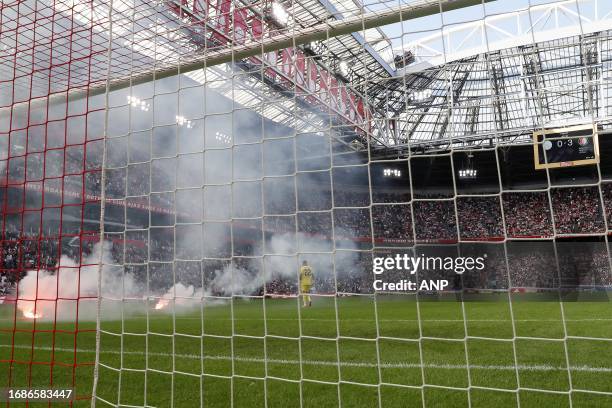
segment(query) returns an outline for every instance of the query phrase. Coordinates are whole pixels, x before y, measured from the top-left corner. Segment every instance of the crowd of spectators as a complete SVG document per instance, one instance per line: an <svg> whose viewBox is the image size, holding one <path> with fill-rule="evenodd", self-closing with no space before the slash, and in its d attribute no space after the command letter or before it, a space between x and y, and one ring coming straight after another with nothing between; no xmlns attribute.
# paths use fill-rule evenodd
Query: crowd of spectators
<svg viewBox="0 0 612 408"><path fill-rule="evenodd" d="M508 254L508 264L510 271L510 281L511 287L524 287L545 289L556 288L599 287L612 285L612 277L605 244L587 243L569 243L571 250L566 250L561 243L555 246L549 242L543 242L537 243L527 242L522 244L510 246Z"/></svg>
<svg viewBox="0 0 612 408"><path fill-rule="evenodd" d="M449 241L457 239L457 231L454 204L453 200L445 200L441 201L417 201L413 202L416 236L417 241L428 241L432 240Z"/></svg>
<svg viewBox="0 0 612 408"><path fill-rule="evenodd" d="M376 244L392 246L409 244L413 242L412 238L414 234L412 224L411 209L409 204L386 204L382 205L372 205L373 231Z"/></svg>
<svg viewBox="0 0 612 408"><path fill-rule="evenodd" d="M601 186L553 188L549 191L505 192L498 196L463 196L455 197L433 192L415 194L415 200L411 202L409 190L390 191L373 188L371 192L364 186L345 186L334 179L333 190L328 178L326 184L317 186L312 180L304 184L296 183L297 197L286 200L262 200L268 205L274 205L273 215L297 215L298 232L345 240L371 241L380 246L408 245L414 242L444 242L460 240L485 240L509 238L532 238L584 234L600 234L612 229L612 182L603 182ZM144 196L143 202L152 206L174 208L176 203L168 196L157 193L149 195L154 185L161 188L165 182L144 165L120 166L108 170L106 180L106 192L109 199ZM84 183L79 176L63 178L65 184L56 187L72 191L88 191L90 201L101 192L101 172L95 169L95 159L88 156L83 170L77 167L76 172L86 170ZM120 226L127 223L145 229L150 220L147 211L125 209L116 203L107 206L109 220ZM84 208L83 217L94 222L100 217L94 205L88 203ZM150 218L154 220L166 218L171 226L175 221L174 216L166 214L154 214L154 208ZM266 230L276 231L278 226L263 226ZM52 199L52 193L45 196L47 205ZM272 214L266 209L262 215L260 208L257 216ZM50 170L48 174L56 174L56 170ZM65 194L64 203L71 195ZM169 185L170 191L177 186ZM260 202L256 199L247 201Z"/></svg>
<svg viewBox="0 0 612 408"><path fill-rule="evenodd" d="M507 193L503 194L503 208L505 219L507 232L509 237L519 237L540 236L545 237L552 236L553 232L550 214L550 207L548 201L548 196L546 192L528 192L526 193Z"/></svg>
<svg viewBox="0 0 612 408"><path fill-rule="evenodd" d="M556 189L551 191L553 209L556 229L557 234L577 234L600 233L605 231L605 225L603 217L599 189L596 187L572 187L574 188Z"/></svg>
<svg viewBox="0 0 612 408"><path fill-rule="evenodd" d="M244 205L244 218L263 216L263 222L240 220L215 228L204 226L201 246L197 239L190 240L196 245L185 245L175 238L180 235L172 215L127 210L116 204L107 205L108 232L118 227L118 238L112 239L111 256L114 263L121 265L156 292L162 292L176 282L206 288L211 295L227 295L227 288L218 287L218 275L230 267L243 272L248 280L262 282L253 292L243 293L293 295L298 291L297 277L285 272L264 276L253 258L262 259L269 253L261 242L275 234L300 233L304 236L296 240L298 250L309 250L304 241L317 239L325 244L311 249L326 252L353 245L354 257L348 262L335 262L332 267L315 269L315 293L373 293L372 254L363 243L374 243L375 247L405 247L407 251L416 244L437 245L439 253L481 255L485 247L464 248L455 242L510 240L507 246L486 247L489 255L484 270L464 273L457 282L456 274L439 271L427 277L452 279L452 288L477 289L504 289L522 287L545 288L612 285L609 252L604 243L590 244L568 243L572 250L564 250L554 241L518 241L511 238L546 238L612 232L612 181L597 186L552 188L547 191L509 192L491 196L454 196L435 192L409 194L409 190L395 191L341 183L330 171L301 184L299 176L289 184L275 184L260 197L245 189L246 200L237 200L240 182L232 185L232 216L239 218ZM13 157L8 177L15 186L27 179L38 183L46 176L45 185L64 190L64 194L46 194L44 205L48 208L82 201L70 193L88 192L87 201L92 202L102 193L101 143L88 143L87 149L63 158L29 154L27 167ZM143 196L143 203L162 208L176 208L174 194L180 185L176 163L163 160L150 161L149 153L132 163L127 162L128 150L116 141L109 146L105 191L108 199ZM25 234L15 225L5 221L0 242L0 296L10 292L29 269L54 270L61 254L74 259L90 254L96 239L73 242L71 237L59 239L33 233ZM82 219L99 220L99 206L84 205ZM36 208L28 195L26 202L6 203L5 208ZM398 271L386 275L385 281L399 280L407 277ZM128 223L132 230L120 235ZM163 223L168 228L148 228ZM254 202L260 207L248 212ZM5 190L4 200L12 195ZM207 232L216 238L207 240Z"/></svg>
<svg viewBox="0 0 612 408"><path fill-rule="evenodd" d="M601 187L605 210L605 216L607 221L608 229L612 229L612 183L602 183Z"/></svg>
<svg viewBox="0 0 612 408"><path fill-rule="evenodd" d="M330 217L324 213L298 213L298 218L308 221L299 223L299 231L330 236L334 227L336 236L358 240L369 240L373 236L376 243L385 243L392 247L395 243L409 244L414 241L431 243L457 241L458 235L463 241L496 240L507 238L543 238L576 234L605 233L605 218L612 226L612 183L604 183L601 188L605 212L604 214L598 187L577 187L552 189L550 193L545 191L523 192L505 192L500 196L460 196L454 199L441 199L434 196L419 199L412 202L382 204L374 202L369 211L361 196L356 196L355 201L350 201L350 195L343 196L342 207L333 209L334 224L332 228ZM555 216L551 218L551 207ZM370 226L371 215L373 231Z"/></svg>
<svg viewBox="0 0 612 408"><path fill-rule="evenodd" d="M545 238L586 234L601 234L612 229L612 183L603 183L599 186L553 188L549 191L505 192L499 196L463 196L449 198L434 194L422 196L411 202L409 192L368 192L334 186L334 192L324 189L318 194L298 189L297 212L295 198L284 208L281 201L274 204L274 216L268 216L256 227L246 225L244 220L228 225L236 239L232 242L233 255L263 255L262 245L249 242L249 234L241 233L241 229L261 228L264 239L274 234L298 232L312 238L330 241L334 237L339 248L338 241L373 242L376 247L410 247L416 243L437 244L453 244L458 241L482 241L518 238ZM611 285L607 251L585 251L569 260L551 250L535 252L523 249L493 257L485 271L462 275L462 288L555 287L567 285ZM166 232L153 234L143 223L143 230L128 233L112 247L112 256L117 264L125 264L141 278L156 282L156 287L161 290L180 274L180 281L197 286L213 282L215 274L223 265L203 265L199 262L183 262L179 267L177 259L196 259L221 252L217 246L208 251L188 253L175 240L174 225L169 225ZM10 290L28 269L54 269L61 254L76 259L79 255L74 246L56 240L24 237L17 228L7 223L0 246L0 296ZM370 293L372 288L371 253L363 252L350 272L320 274L317 278L316 290L322 293ZM151 182L148 169L137 167L108 172L107 188L110 198L148 194ZM296 294L297 282L280 275L268 278L257 293L265 294ZM84 188L74 179L66 179L67 185L96 194L101 190L100 172L87 171ZM220 240L213 245L227 246L227 241ZM211 288L213 293L223 293L221 288ZM242 268L250 270L252 264L245 263ZM89 242L83 253L92 250ZM84 215L95 220L97 214ZM148 263L156 264L147 271ZM231 250L222 257L232 256ZM116 220L119 225L127 220Z"/></svg>
<svg viewBox="0 0 612 408"><path fill-rule="evenodd" d="M287 296L295 295L297 292L297 284L295 279L286 279L281 277L277 277L270 280L271 281L266 282L265 291L266 294L274 295Z"/></svg>
<svg viewBox="0 0 612 408"><path fill-rule="evenodd" d="M488 248L476 246L470 249L476 254L488 253L484 269L468 271L460 276L449 270L428 270L426 274L412 276L404 271L393 270L385 272L384 282L399 282L404 279L419 282L423 279L445 279L449 281L449 290L500 290L531 289L540 291L586 289L606 287L612 286L612 276L605 245L593 245L581 251L562 251L558 249L558 260L555 256L554 244L550 242L542 243L541 247L530 242L522 242L517 246L510 246L506 256L501 245L493 245L497 248ZM371 271L370 254L364 253L358 257L350 273L345 273L340 267L316 271L313 292L320 294L374 294L373 282L376 278ZM266 294L289 295L298 295L297 278L278 277L266 285ZM456 247L439 246L427 248L426 256L458 256ZM466 256L472 252L461 248L461 255Z"/></svg>
<svg viewBox="0 0 612 408"><path fill-rule="evenodd" d="M457 199L457 207L460 233L462 239L477 239L503 236L503 232L501 210L498 197L461 197Z"/></svg>
<svg viewBox="0 0 612 408"><path fill-rule="evenodd" d="M510 287L518 287L549 288L556 287L559 283L559 276L553 250L549 247L534 245L531 243L525 247L521 247L514 250L510 249L508 252L508 266L510 273Z"/></svg>
<svg viewBox="0 0 612 408"><path fill-rule="evenodd" d="M345 239L364 238L371 237L371 222L369 209L365 208L360 208L358 209L338 209L334 210L334 227L335 237Z"/></svg>
<svg viewBox="0 0 612 408"><path fill-rule="evenodd" d="M19 233L13 228L9 227L4 235L5 239L0 243L0 295L3 295L10 291L20 279L24 277L28 270L34 270L39 269L53 271L57 265L60 255L65 255L76 260L79 256L78 249L68 245L63 245L61 251L57 240L31 235L25 236Z"/></svg>
<svg viewBox="0 0 612 408"><path fill-rule="evenodd" d="M415 256L487 256L484 269L469 271L459 276L448 270L428 271L424 279L448 279L452 289L480 289L503 290L510 288L534 288L544 290L563 288L592 287L612 287L612 276L605 243L558 242L545 240L541 241L510 241L507 246L491 243L477 243L454 245L429 245L416 247ZM148 289L154 292L163 293L177 281L186 286L204 287L207 295L215 296L240 295L298 295L298 276L287 269L277 270L263 268L259 257L235 257L231 259L179 260L171 262L147 260L147 248L130 241L113 241L111 248L113 262L125 265L126 271L134 275L138 282L147 282ZM368 251L347 251L352 258L338 259L328 265L315 267L315 283L313 292L320 294L370 294L374 292L372 284L376 277L372 272L372 253ZM58 243L51 240L20 240L15 237L2 243L2 268L0 272L0 295L5 295L27 271L39 268L53 271L56 266L59 253ZM219 274L227 272L231 268L238 272L234 275L250 284L231 289L220 286ZM403 271L386 271L384 279L387 283L416 278ZM62 244L61 253L75 260L79 258L79 248ZM94 240L82 245L82 257L91 253ZM375 255L393 255L393 252L384 251ZM133 257L136 252L140 253L137 257ZM570 251L564 245L572 247Z"/></svg>

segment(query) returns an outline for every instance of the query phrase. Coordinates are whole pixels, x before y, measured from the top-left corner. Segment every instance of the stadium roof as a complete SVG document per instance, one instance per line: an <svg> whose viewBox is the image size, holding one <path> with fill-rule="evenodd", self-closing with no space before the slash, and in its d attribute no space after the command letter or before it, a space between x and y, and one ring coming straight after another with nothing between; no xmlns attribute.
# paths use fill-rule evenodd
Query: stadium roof
<svg viewBox="0 0 612 408"><path fill-rule="evenodd" d="M124 84L144 72L159 72L169 66L186 63L195 56L228 45L212 42L202 30L202 21L206 20L211 28L219 24L219 11L210 10L208 15L193 15L187 20L186 2L178 0L162 0L154 2L143 0L116 0L111 3L99 0L86 3L69 0L26 0L3 5L2 12L3 34L0 38L0 116L8 115L6 108L53 94L60 94L76 90L104 89L108 80L111 87L116 80ZM235 101L237 108L250 108L258 111L267 118L294 128L299 132L317 131L330 125L327 118L303 105L296 104L291 96L282 100L274 86L262 82L259 72L250 72L251 75L236 75L228 63L187 74L191 81L209 86ZM379 30L373 29L325 41L318 63L333 71L341 60L353 63L351 75L356 83L371 75L387 77L394 72L382 56L391 53L391 44ZM306 27L332 18L343 19L358 3L329 2L325 0L309 0L289 6L294 26ZM152 92L142 87L133 91L140 100L152 98ZM262 14L261 4L257 10L251 3L238 1L233 5ZM360 64L354 64L356 49L366 50L360 56ZM205 2L195 1L194 6Z"/></svg>
<svg viewBox="0 0 612 408"><path fill-rule="evenodd" d="M350 86L366 98L374 112L377 123L394 124L379 126L373 134L376 144L395 148L410 143L435 144L468 139L477 141L507 134L519 134L554 121L568 122L590 120L590 111L599 121L607 120L609 64L609 29L612 25L612 4L604 0L577 0L554 2L521 2L501 0L415 20L356 32L322 41L319 63L334 71L342 60L351 66ZM3 35L0 41L0 108L55 92L65 92L68 86L84 88L104 84L107 77L124 79L145 70L153 71L189 58L210 45L193 20L180 19L171 11L186 4L179 0L161 0L153 3L143 0L114 0L111 9L101 0L85 3L68 0L27 0L3 6ZM271 97L283 92L257 79L257 75L234 75L229 66L221 65L189 74L191 80L209 85L237 102L238 106L257 109L267 118L295 128L300 132L316 131L324 127L327 118L295 102L295 98ZM343 20L361 16L365 13L390 9L397 4L351 0L284 0L291 17L289 29L305 28L331 20ZM405 69L395 70L393 56L410 49L417 61ZM252 3L236 1L237 5L253 11ZM110 67L108 63L108 44L113 48ZM79 58L90 58L89 63L79 64ZM403 4L432 3L409 1ZM35 35L38 47L31 46ZM53 37L53 47L45 40Z"/></svg>
<svg viewBox="0 0 612 408"><path fill-rule="evenodd" d="M533 129L539 127L596 121L603 122L610 120L610 72L612 60L611 31L600 32L511 48L468 57L437 67L405 75L411 96L404 112L397 112L401 142L421 142L425 143L470 140L476 143L500 136L518 136L530 134Z"/></svg>
<svg viewBox="0 0 612 408"><path fill-rule="evenodd" d="M398 96L407 100L407 104L394 111L393 115L397 120L399 145L408 143L420 145L448 145L451 138L454 145L490 142L490 138L508 135L524 139L536 127L594 121L605 122L609 119L610 62L611 56L610 44L612 3L588 0L575 1L571 0L544 4L480 18L477 7L471 16L475 21L442 27L404 46L401 51L409 50L415 56L416 62L403 69L404 95Z"/></svg>

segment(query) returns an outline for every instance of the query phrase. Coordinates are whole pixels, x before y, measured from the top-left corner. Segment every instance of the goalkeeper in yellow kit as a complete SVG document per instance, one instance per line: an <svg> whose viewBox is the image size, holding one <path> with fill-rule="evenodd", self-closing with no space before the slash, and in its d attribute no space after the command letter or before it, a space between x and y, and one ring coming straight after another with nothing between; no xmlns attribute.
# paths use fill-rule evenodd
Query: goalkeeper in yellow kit
<svg viewBox="0 0 612 408"><path fill-rule="evenodd" d="M303 298L303 307L308 307L312 305L310 294L309 294L312 287L313 282L314 278L312 270L307 261L303 261L302 265L299 271L300 288Z"/></svg>

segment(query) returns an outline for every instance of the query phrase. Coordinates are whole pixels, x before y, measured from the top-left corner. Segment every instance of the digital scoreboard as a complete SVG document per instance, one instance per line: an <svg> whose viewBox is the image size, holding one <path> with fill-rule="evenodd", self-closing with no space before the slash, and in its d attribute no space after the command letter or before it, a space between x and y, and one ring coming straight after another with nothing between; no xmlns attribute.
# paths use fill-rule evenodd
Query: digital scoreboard
<svg viewBox="0 0 612 408"><path fill-rule="evenodd" d="M538 130L533 133L534 153L534 161L536 169L554 168L574 166L599 163L599 156L598 137L596 125L590 124L559 128Z"/></svg>

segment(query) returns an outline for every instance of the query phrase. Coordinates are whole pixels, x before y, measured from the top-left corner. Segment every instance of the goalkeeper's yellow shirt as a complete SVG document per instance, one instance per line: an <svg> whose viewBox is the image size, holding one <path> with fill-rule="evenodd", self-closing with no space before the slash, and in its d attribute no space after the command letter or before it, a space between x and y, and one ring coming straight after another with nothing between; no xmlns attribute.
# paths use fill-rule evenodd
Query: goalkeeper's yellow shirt
<svg viewBox="0 0 612 408"><path fill-rule="evenodd" d="M300 269L300 283L302 287L307 287L312 286L313 280L313 276L312 269L308 266L302 266Z"/></svg>

